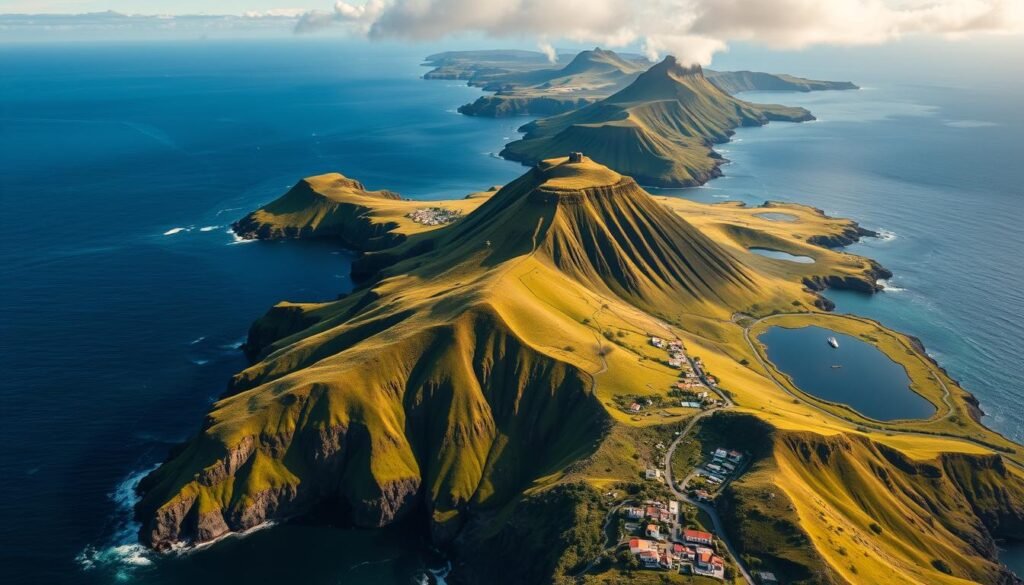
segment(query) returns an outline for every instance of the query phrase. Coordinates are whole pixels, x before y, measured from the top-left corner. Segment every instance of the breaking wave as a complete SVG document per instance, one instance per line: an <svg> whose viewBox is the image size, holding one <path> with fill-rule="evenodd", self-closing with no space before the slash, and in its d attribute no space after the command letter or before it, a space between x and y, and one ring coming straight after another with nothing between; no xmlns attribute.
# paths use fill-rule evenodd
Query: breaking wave
<svg viewBox="0 0 1024 585"><path fill-rule="evenodd" d="M112 571L119 582L129 580L133 571L141 567L152 565L154 561L150 551L137 542L137 537L140 526L133 518L133 509L138 500L136 489L143 478L157 468L154 466L131 473L108 494L108 498L114 503L115 509L112 519L114 527L111 537L105 543L98 545L87 545L74 559L84 571L101 570Z"/></svg>

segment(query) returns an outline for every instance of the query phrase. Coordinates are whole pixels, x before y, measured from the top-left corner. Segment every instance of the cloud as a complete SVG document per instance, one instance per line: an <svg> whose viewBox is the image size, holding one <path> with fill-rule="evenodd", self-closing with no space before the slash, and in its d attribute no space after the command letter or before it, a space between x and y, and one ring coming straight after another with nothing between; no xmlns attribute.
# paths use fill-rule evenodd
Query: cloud
<svg viewBox="0 0 1024 585"><path fill-rule="evenodd" d="M351 31L364 35L368 33L372 24L381 14L386 6L383 0L368 0L365 4L357 5L339 0L335 2L333 10L329 12L316 10L303 13L295 27L295 33L306 33L318 31L339 24L347 26Z"/></svg>
<svg viewBox="0 0 1024 585"><path fill-rule="evenodd" d="M1014 33L1024 31L1024 3L1019 0L646 0L505 0L497 3L481 0L370 0L363 5L337 1L332 12L309 12L300 21L297 33L339 24L356 34L374 39L435 40L465 33L476 33L495 38L536 38L542 49L550 46L550 39L560 39L619 47L639 42L651 59L670 52L686 62L708 64L715 53L726 49L731 42L746 41L777 49L799 49L815 45L854 45L879 44L917 33L955 37L979 33Z"/></svg>

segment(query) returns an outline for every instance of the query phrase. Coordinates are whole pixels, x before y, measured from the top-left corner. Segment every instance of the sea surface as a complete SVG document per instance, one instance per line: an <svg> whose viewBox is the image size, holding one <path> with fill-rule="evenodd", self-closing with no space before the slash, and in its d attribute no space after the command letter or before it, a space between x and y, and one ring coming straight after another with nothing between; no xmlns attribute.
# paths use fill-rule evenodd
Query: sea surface
<svg viewBox="0 0 1024 585"><path fill-rule="evenodd" d="M302 176L334 171L419 199L454 197L506 182L525 170L493 156L524 121L460 117L454 110L480 93L457 82L420 80L419 60L429 49L319 42L197 43L6 45L0 51L0 440L0 578L3 583L217 583L287 578L308 583L408 583L438 562L408 531L366 532L323 526L272 527L179 557L155 558L133 544L132 485L164 457L169 447L193 434L230 375L246 365L238 348L251 322L278 300L327 300L350 289L350 253L326 243L236 243L226 228L247 211L280 195ZM841 310L864 314L921 337L931 353L981 399L989 424L1016 440L1024 440L1024 241L1021 237L1024 115L1018 106L1024 96L999 90L876 80L866 73L863 91L743 96L809 107L821 121L741 130L722 152L732 160L723 179L678 194L706 201L779 199L809 203L886 234L850 248L878 259L897 274L876 297L829 293Z"/></svg>
<svg viewBox="0 0 1024 585"><path fill-rule="evenodd" d="M251 322L279 300L326 300L350 290L350 253L328 243L236 243L227 226L248 211L279 196L303 176L338 170L374 188L390 188L412 198L452 198L511 180L525 170L494 156L521 121L482 120L458 115L454 108L480 95L460 82L423 82L419 52L325 43L235 43L3 46L0 57L0 379L0 583L165 583L225 583L225 575L269 578L302 557L303 583L406 583L430 561L420 544L402 535L336 530L268 530L185 557L154 562L135 546L130 516L134 482L163 459L169 447L194 433L231 375L247 365L239 349Z"/></svg>
<svg viewBox="0 0 1024 585"><path fill-rule="evenodd" d="M805 124L780 123L738 129L732 141L717 148L730 162L723 169L725 176L696 189L650 190L711 203L732 200L754 205L773 200L810 204L831 215L852 218L881 235L848 247L849 251L876 259L895 274L882 293L872 296L846 291L826 291L839 311L864 315L921 339L930 355L982 403L985 424L1016 441L1024 442L1024 264L1024 111L1018 105L1024 97L1024 85L1004 87L994 77L991 85L973 83L968 87L872 79L873 69L855 79L864 90L805 93L745 92L738 97L750 101L805 106L819 119Z"/></svg>

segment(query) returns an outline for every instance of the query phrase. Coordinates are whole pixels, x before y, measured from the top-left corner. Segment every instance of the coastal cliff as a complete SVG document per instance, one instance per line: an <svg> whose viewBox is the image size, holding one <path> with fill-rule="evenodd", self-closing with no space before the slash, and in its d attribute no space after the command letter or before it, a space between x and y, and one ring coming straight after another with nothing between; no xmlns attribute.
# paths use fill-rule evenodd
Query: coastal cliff
<svg viewBox="0 0 1024 585"><path fill-rule="evenodd" d="M352 221L388 229L359 232L377 242L361 246L362 286L333 302L279 303L251 327L245 349L252 365L235 375L196 433L142 481L136 513L142 542L158 551L204 543L267 523L310 516L370 529L408 520L453 560L452 583L558 582L586 575L614 580L633 570L605 553L609 515L625 499L665 495L643 479L648 468L671 464L664 447L696 423L712 426L723 409L736 425L717 433L750 455L753 465L720 496L723 515L746 560L754 558L796 583L887 582L952 585L963 579L1002 585L1009 573L992 559L994 538L1019 538L1024 528L1024 478L1016 448L972 419L969 396L920 355L922 350L876 324L860 320L847 332L884 347L904 364L914 389L937 406L934 418L888 424L800 398L775 380L748 338L749 328L785 317L794 324L836 318L819 311L821 297L802 280L809 273L840 279L881 269L872 261L811 242L857 232L856 224L798 204L707 205L676 198L653 197L629 177L577 153L543 161L499 190L433 205L459 205L466 215L444 226L413 223L408 202L335 174L308 179L252 219L268 237L350 238L339 226ZM707 389L720 397L701 410L677 402L680 374L651 339L671 335L718 380ZM816 256L815 268L755 256L748 249L759 242ZM337 210L359 203L359 214Z"/></svg>
<svg viewBox="0 0 1024 585"><path fill-rule="evenodd" d="M398 224L385 221L374 221L371 211L377 208L373 204L383 200L397 202L402 200L398 194L388 191L369 191L359 182L335 173L303 179L284 195L273 202L247 215L232 225L232 229L239 238L260 240L329 238L341 240L347 247L358 250L377 249L394 245L400 238L392 233Z"/></svg>
<svg viewBox="0 0 1024 585"><path fill-rule="evenodd" d="M871 575L891 574L892 582L911 581L899 576L931 571L940 579L1005 584L1020 582L997 560L996 540L1021 538L1024 524L1024 480L1008 469L1000 456L947 453L919 461L861 434L826 436L810 432L779 431L761 426L764 445L769 445L741 480L733 482L722 496L722 514L742 553L763 559L786 582L825 584L871 582ZM738 417L714 424L749 428L755 421ZM882 558L881 550L900 551ZM852 554L859 549L869 554Z"/></svg>

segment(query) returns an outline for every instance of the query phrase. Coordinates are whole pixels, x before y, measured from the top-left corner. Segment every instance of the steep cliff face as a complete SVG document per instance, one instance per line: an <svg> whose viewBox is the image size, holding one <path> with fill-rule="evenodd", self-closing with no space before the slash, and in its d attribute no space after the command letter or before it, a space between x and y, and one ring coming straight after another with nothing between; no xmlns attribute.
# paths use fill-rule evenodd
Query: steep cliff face
<svg viewBox="0 0 1024 585"><path fill-rule="evenodd" d="M392 231L398 226L394 221L374 221L373 211L379 209L381 200L401 204L401 196L389 191L369 191L359 182L335 173L304 179L277 200L247 215L231 226L235 233L243 239L259 239L264 240L305 238L330 238L339 240L352 249L369 250L391 246L402 239Z"/></svg>
<svg viewBox="0 0 1024 585"><path fill-rule="evenodd" d="M812 432L773 431L764 440L773 446L741 479L733 483L723 496L724 515L744 554L755 556L790 582L820 584L878 582L932 584L968 581L983 583L1013 583L1012 574L997 561L994 538L1020 539L1024 514L1024 478L1008 469L1001 456L945 453L931 460L916 460L897 450L862 435L842 434L823 436Z"/></svg>
<svg viewBox="0 0 1024 585"><path fill-rule="evenodd" d="M607 418L589 391L589 378L581 371L542 354L521 343L496 314L480 309L466 312L450 324L424 328L404 338L388 340L394 329L356 339L345 337L353 328L325 332L282 348L235 380L234 393L216 404L200 434L143 482L138 514L143 523L142 540L151 547L166 548L178 542L202 542L270 520L304 514L316 506L344 510L344 519L360 527L386 526L421 506L431 517L438 534L456 534L447 526L461 524L463 512L506 501L533 479L556 469L559 462L591 447Z"/></svg>
<svg viewBox="0 0 1024 585"><path fill-rule="evenodd" d="M724 161L709 148L715 143L725 142L737 126L763 125L773 120L804 121L814 119L807 110L780 106L751 104L730 96L709 82L700 67L684 67L668 56L664 61L650 68L629 85L607 98L576 111L530 123L522 128L526 133L523 139L509 144L501 153L502 157L530 164L572 150L583 151L596 161L633 177L641 183L660 186L687 186L701 184L720 174L719 165Z"/></svg>

